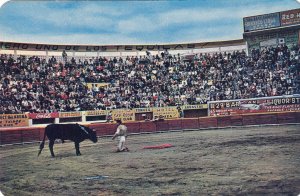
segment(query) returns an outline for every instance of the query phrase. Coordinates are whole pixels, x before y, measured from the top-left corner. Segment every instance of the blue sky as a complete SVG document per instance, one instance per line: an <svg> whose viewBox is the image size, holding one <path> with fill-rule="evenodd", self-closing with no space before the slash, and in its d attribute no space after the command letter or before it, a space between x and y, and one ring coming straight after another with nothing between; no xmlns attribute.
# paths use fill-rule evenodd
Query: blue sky
<svg viewBox="0 0 300 196"><path fill-rule="evenodd" d="M166 1L57 1L17 1L11 0L3 5L0 10L0 41L10 41L44 43L79 44L145 44L191 42L214 41L236 39L242 38L243 28L242 18L248 16L300 8L300 4L295 0L208 0Z"/></svg>

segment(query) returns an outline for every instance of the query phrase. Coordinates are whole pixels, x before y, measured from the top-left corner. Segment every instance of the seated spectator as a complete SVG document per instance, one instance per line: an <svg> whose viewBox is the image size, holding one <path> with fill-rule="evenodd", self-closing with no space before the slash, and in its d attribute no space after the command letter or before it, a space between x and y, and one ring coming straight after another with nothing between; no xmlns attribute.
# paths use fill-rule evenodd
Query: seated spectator
<svg viewBox="0 0 300 196"><path fill-rule="evenodd" d="M104 109L150 107L162 107L192 104L203 104L208 101L286 95L300 93L300 77L299 46L295 44L289 49L284 45L273 47L252 50L248 57L244 51L235 51L231 53L198 54L190 58L182 58L178 55L173 56L166 50L159 55L153 56L149 53L144 56L129 56L124 59L120 57L108 59L104 57L85 59L66 59L63 64L53 56L47 61L35 56L29 57L21 56L16 59L11 55L0 55L0 62L1 77L0 82L0 113L49 112L95 110ZM89 89L85 83L108 83L105 87L94 87Z"/></svg>

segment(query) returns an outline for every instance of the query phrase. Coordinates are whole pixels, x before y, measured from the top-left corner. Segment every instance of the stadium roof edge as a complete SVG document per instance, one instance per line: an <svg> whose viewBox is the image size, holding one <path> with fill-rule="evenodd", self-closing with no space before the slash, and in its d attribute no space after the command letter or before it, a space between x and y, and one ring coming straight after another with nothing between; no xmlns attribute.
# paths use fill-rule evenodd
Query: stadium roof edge
<svg viewBox="0 0 300 196"><path fill-rule="evenodd" d="M74 44L69 43L63 44L45 43L23 42L7 41L0 40L0 43L10 43L27 44L34 44L51 45L56 45L63 46L67 45L78 46L102 46L100 45L107 46L120 46L124 45L128 46L141 45L170 45L183 44L187 44L204 43L209 43L218 42L216 43L224 42L241 41L241 42L245 40L241 38L242 39L225 40L209 41L191 42L172 43L164 43L154 44L156 43L150 44L152 43L144 44L109 44Z"/></svg>

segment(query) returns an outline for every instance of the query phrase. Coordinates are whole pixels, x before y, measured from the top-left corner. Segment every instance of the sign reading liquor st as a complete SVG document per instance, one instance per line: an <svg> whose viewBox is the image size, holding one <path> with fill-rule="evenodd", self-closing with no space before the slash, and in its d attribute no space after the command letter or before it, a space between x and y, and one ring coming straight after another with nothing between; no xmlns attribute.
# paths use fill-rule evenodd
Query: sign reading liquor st
<svg viewBox="0 0 300 196"><path fill-rule="evenodd" d="M208 102L208 116L221 116L236 115L254 113L258 113L279 112L296 111L300 111L300 95L292 95L290 96L284 96L268 97L260 98L246 99L232 100L218 101L214 101Z"/></svg>

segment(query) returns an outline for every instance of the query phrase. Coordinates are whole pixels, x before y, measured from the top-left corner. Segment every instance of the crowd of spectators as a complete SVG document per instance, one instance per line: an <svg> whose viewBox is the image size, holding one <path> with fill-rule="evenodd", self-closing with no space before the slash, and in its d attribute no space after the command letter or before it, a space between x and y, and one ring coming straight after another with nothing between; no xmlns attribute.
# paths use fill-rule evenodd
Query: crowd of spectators
<svg viewBox="0 0 300 196"><path fill-rule="evenodd" d="M244 51L239 51L209 54L197 54L188 59L178 55L170 55L167 50L158 55L152 55L148 52L145 56L135 56L123 58L119 57L110 58L100 57L91 58L80 61L73 59L67 61L65 57L63 62L58 62L54 56L47 61L34 56L30 57L21 56L16 59L9 55L1 55L0 62L1 79L0 84L0 113L20 113L27 112L46 113L51 112L95 110L110 108L128 108L161 107L191 104L202 104L212 100L222 100L287 95L300 93L300 74L299 70L300 60L300 51L297 45L288 48L284 45L249 51L248 57ZM98 87L94 84L92 88L87 87L86 83L107 83L106 87Z"/></svg>

